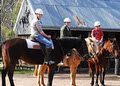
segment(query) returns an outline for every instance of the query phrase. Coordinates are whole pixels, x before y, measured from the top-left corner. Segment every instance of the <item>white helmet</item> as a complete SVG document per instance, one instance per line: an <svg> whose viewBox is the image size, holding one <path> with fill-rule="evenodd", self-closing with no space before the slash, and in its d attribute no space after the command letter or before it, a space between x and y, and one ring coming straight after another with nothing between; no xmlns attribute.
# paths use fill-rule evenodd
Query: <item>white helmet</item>
<svg viewBox="0 0 120 86"><path fill-rule="evenodd" d="M96 21L94 24L95 27L101 25L99 21Z"/></svg>
<svg viewBox="0 0 120 86"><path fill-rule="evenodd" d="M64 22L70 22L72 21L68 18L66 18L65 17Z"/></svg>
<svg viewBox="0 0 120 86"><path fill-rule="evenodd" d="M39 8L35 10L35 13L39 14L43 14L43 13L42 9Z"/></svg>

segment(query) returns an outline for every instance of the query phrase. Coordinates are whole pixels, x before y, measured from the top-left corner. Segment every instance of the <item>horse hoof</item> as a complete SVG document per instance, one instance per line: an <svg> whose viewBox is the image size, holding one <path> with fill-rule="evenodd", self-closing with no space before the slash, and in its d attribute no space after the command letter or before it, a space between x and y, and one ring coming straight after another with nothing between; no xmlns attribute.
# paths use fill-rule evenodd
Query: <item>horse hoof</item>
<svg viewBox="0 0 120 86"><path fill-rule="evenodd" d="M94 84L89 85L92 86L94 86Z"/></svg>
<svg viewBox="0 0 120 86"><path fill-rule="evenodd" d="M71 86L75 86L77 85L73 85Z"/></svg>
<svg viewBox="0 0 120 86"><path fill-rule="evenodd" d="M100 85L103 86L105 86L105 84Z"/></svg>
<svg viewBox="0 0 120 86"><path fill-rule="evenodd" d="M99 84L95 84L95 86L99 86Z"/></svg>

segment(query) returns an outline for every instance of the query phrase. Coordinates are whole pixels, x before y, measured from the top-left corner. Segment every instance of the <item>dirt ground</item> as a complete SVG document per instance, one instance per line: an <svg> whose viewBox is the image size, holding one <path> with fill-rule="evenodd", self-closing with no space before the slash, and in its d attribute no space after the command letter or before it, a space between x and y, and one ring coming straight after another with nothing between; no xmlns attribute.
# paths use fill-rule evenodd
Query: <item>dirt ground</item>
<svg viewBox="0 0 120 86"><path fill-rule="evenodd" d="M37 78L31 74L15 74L14 77L15 86L37 86ZM69 73L59 73L55 74L53 81L53 86L71 86L70 84L70 80ZM106 74L105 82L106 86L120 86L120 77L112 74ZM88 74L77 74L76 82L77 86L90 86L90 80L91 80ZM45 74L45 84L47 84L47 74ZM6 79L7 81L7 85L5 86L10 86L9 83L8 77ZM0 80L1 82L1 77Z"/></svg>

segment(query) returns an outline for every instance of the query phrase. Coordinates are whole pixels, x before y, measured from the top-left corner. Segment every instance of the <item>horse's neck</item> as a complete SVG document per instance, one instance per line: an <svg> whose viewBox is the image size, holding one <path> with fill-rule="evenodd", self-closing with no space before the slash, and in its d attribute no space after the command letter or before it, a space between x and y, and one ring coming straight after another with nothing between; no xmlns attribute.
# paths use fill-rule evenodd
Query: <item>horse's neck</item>
<svg viewBox="0 0 120 86"><path fill-rule="evenodd" d="M103 48L102 48L99 54L99 57L107 57L110 53L109 54L108 50L107 50Z"/></svg>

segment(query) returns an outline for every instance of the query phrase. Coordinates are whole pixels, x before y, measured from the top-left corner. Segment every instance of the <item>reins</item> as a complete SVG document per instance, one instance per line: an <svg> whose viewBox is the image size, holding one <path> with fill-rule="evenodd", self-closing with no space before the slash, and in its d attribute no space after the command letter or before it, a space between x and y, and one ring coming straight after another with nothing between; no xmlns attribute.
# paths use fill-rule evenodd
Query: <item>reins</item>
<svg viewBox="0 0 120 86"><path fill-rule="evenodd" d="M109 52L109 55L105 57L107 59L108 57L110 60L111 58L113 58L113 55L114 55L114 50L112 50L112 52ZM99 56L103 49L105 49L103 47L100 49L100 51L97 56ZM110 45L110 48L112 45ZM111 58L109 58L110 56ZM112 49L113 49L113 46ZM104 43L105 44L105 43ZM104 45L103 46L104 46Z"/></svg>

